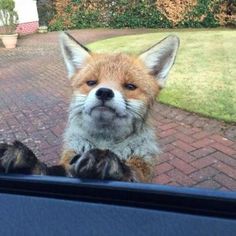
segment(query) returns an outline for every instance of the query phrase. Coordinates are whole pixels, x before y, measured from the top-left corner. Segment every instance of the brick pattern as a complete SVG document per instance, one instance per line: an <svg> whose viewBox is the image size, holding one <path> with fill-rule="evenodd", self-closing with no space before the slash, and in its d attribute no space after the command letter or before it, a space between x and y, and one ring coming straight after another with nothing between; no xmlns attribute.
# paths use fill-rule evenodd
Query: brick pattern
<svg viewBox="0 0 236 236"><path fill-rule="evenodd" d="M58 46L56 32L43 35L30 35L19 40L19 46L16 50L8 51L0 46L0 141L11 141L19 139L32 148L39 158L49 164L57 163L61 149L62 134L65 127L70 94L69 82L66 77L65 70ZM159 157L156 169L155 183L179 186L186 186L227 190L236 190L236 126L201 117L194 114L158 103L155 107L153 114L157 134L162 151ZM121 34L139 33L144 31L116 30L79 30L71 33L83 43Z"/></svg>
<svg viewBox="0 0 236 236"><path fill-rule="evenodd" d="M189 113L181 111L177 109L168 107L162 104L158 104L155 108L156 127L158 127L157 133L163 152L156 167L156 174L154 182L162 184L166 184L180 186L190 186L204 188L210 188L226 190L236 190L236 157L235 153L236 141L235 125L228 126L220 122L213 120L207 119L202 123L202 127L197 127L192 123L189 120L203 119ZM181 114L171 118L168 112L164 111L171 109L175 113L183 113L180 121ZM208 124L213 129L207 129ZM215 125L216 121L218 125L213 126L212 121ZM234 131L229 133L229 129ZM185 122L187 119L187 125Z"/></svg>
<svg viewBox="0 0 236 236"><path fill-rule="evenodd" d="M39 26L39 22L37 21L33 22L21 23L17 26L16 32L17 30L17 33L22 34L20 35L31 34L37 32Z"/></svg>

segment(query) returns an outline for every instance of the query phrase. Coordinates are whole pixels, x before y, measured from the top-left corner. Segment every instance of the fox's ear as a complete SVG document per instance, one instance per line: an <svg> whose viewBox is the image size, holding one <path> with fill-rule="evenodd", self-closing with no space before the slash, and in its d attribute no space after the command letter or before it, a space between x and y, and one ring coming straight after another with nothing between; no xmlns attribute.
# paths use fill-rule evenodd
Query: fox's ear
<svg viewBox="0 0 236 236"><path fill-rule="evenodd" d="M60 35L60 44L62 52L67 69L68 73L68 77L70 78L74 75L76 71L82 68L83 64L88 57L90 57L90 53L89 49L88 49L77 41L69 34L65 32L62 32Z"/></svg>
<svg viewBox="0 0 236 236"><path fill-rule="evenodd" d="M179 38L176 36L172 35L167 37L161 41L150 48L139 56L139 59L141 59L150 71L150 75L151 74L156 77L157 80L160 87L164 87L165 85L168 74L171 68L174 63L177 52L179 45Z"/></svg>

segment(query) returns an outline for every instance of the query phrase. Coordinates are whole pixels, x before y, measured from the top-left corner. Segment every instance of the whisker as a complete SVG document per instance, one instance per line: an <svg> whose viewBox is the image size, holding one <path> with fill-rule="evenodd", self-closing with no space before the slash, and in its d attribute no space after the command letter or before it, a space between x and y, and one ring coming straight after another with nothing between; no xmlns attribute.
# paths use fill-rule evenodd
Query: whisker
<svg viewBox="0 0 236 236"><path fill-rule="evenodd" d="M82 104L78 104L74 106L69 108L69 112L73 112L73 110L78 110L76 109L81 108L85 105L81 103Z"/></svg>
<svg viewBox="0 0 236 236"><path fill-rule="evenodd" d="M73 97L72 100L71 104L69 108L70 119L74 119L77 116L82 113L84 106L87 96L85 95L77 95Z"/></svg>
<svg viewBox="0 0 236 236"><path fill-rule="evenodd" d="M142 102L134 100L130 101L132 100L125 100L126 109L129 110L129 111L134 117L143 121L145 121L146 113L145 105Z"/></svg>

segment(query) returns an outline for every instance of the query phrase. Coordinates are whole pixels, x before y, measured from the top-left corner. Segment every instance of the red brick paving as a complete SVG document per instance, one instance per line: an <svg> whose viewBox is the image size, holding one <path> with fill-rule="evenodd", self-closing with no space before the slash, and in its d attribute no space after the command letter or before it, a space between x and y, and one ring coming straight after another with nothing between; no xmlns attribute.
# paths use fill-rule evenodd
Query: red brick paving
<svg viewBox="0 0 236 236"><path fill-rule="evenodd" d="M11 141L19 139L32 148L40 159L48 163L56 163L61 150L61 138L65 126L70 93L69 83L66 78L65 69L59 50L57 42L57 33L50 33L45 35L30 35L19 40L19 45L17 49L9 51L0 46L0 141ZM194 114L161 104L155 106L154 116L156 120L155 125L162 150L156 170L156 175L154 182L161 184L230 190L236 190L236 126L198 116ZM83 43L91 42L96 40L118 35L143 32L143 30L79 30L71 33Z"/></svg>

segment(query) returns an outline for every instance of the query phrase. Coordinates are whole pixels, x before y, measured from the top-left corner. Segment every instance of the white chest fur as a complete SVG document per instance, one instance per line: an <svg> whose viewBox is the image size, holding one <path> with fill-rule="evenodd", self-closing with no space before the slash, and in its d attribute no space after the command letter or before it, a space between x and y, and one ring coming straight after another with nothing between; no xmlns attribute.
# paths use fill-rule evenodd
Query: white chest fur
<svg viewBox="0 0 236 236"><path fill-rule="evenodd" d="M108 149L112 151L122 159L127 159L132 156L137 156L145 159L150 160L158 155L159 151L158 145L156 139L154 132L148 125L143 125L141 129L136 130L129 135L122 139L114 141L112 138L104 138L100 134L99 137L88 135L92 131L87 128L87 130L80 120L76 119L69 119L68 125L64 135L64 149L73 149L76 153L81 154L93 148ZM111 134L119 131L116 131L111 129L109 133ZM92 127L89 128L93 129Z"/></svg>

